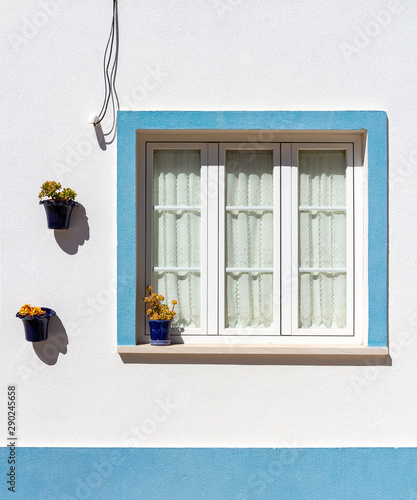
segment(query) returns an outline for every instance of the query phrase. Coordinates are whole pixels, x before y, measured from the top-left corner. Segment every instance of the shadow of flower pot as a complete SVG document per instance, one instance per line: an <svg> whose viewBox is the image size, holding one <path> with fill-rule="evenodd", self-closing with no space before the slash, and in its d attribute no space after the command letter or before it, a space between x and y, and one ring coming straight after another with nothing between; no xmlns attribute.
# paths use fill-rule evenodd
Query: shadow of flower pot
<svg viewBox="0 0 417 500"><path fill-rule="evenodd" d="M48 365L53 365L57 362L59 354L65 355L67 352L68 339L65 328L58 316L55 316L50 319L48 330L48 338L45 342L33 343L33 348L39 359L44 363Z"/></svg>
<svg viewBox="0 0 417 500"><path fill-rule="evenodd" d="M85 208L81 203L79 206L74 208L71 217L71 222L69 227L66 231L59 230L55 230L54 233L55 238L59 246L68 254L73 255L77 253L79 246L83 245L85 241L89 240L90 234L88 219Z"/></svg>

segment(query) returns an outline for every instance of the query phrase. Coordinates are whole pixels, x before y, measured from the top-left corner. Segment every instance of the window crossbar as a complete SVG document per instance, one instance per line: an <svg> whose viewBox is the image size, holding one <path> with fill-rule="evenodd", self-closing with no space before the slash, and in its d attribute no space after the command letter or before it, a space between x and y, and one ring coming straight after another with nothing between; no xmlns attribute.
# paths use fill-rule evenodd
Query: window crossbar
<svg viewBox="0 0 417 500"><path fill-rule="evenodd" d="M179 210L186 211L200 211L202 207L198 206L170 206L158 205L153 207L155 211L175 211Z"/></svg>
<svg viewBox="0 0 417 500"><path fill-rule="evenodd" d="M226 206L226 211L273 211L273 207L271 206Z"/></svg>
<svg viewBox="0 0 417 500"><path fill-rule="evenodd" d="M298 211L340 211L338 212L346 211L346 207L342 206L300 206Z"/></svg>
<svg viewBox="0 0 417 500"><path fill-rule="evenodd" d="M302 273L313 273L317 272L328 273L346 273L348 269L344 268L299 268L299 272Z"/></svg>
<svg viewBox="0 0 417 500"><path fill-rule="evenodd" d="M273 268L236 268L226 267L226 272L229 273L257 273L261 272L268 273L272 273L274 272Z"/></svg>
<svg viewBox="0 0 417 500"><path fill-rule="evenodd" d="M200 272L200 268L192 267L154 267L153 270L155 272Z"/></svg>

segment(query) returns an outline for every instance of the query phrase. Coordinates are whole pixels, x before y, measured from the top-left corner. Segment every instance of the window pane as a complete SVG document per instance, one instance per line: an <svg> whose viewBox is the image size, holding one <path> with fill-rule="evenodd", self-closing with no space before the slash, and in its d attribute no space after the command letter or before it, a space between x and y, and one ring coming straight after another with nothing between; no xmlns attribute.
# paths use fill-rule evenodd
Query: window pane
<svg viewBox="0 0 417 500"><path fill-rule="evenodd" d="M269 328L273 321L273 157L272 151L239 151L227 150L226 155L226 271L226 328Z"/></svg>
<svg viewBox="0 0 417 500"><path fill-rule="evenodd" d="M310 211L300 212L299 217L299 244L300 268L346 268L346 212L322 211Z"/></svg>
<svg viewBox="0 0 417 500"><path fill-rule="evenodd" d="M154 150L154 205L174 205L187 206L200 204L200 191L201 193L200 183L201 155L199 150Z"/></svg>
<svg viewBox="0 0 417 500"><path fill-rule="evenodd" d="M226 272L226 328L267 328L272 326L273 316L273 273Z"/></svg>
<svg viewBox="0 0 417 500"><path fill-rule="evenodd" d="M299 319L299 328L346 328L346 273L301 273L299 275L299 292L300 296Z"/></svg>
<svg viewBox="0 0 417 500"><path fill-rule="evenodd" d="M154 209L153 232L153 263L155 267L186 267L199 268L200 264L200 212L183 209L184 210Z"/></svg>
<svg viewBox="0 0 417 500"><path fill-rule="evenodd" d="M200 327L200 248L201 234L200 207L201 192L200 181L201 159L200 150L155 150L153 160L153 190L154 200L153 223L153 265L155 269L153 276L153 285L157 292L165 296L169 303L173 299L178 300L177 314L174 318L173 326L182 327Z"/></svg>
<svg viewBox="0 0 417 500"><path fill-rule="evenodd" d="M154 272L152 277L153 285L167 300L164 302L170 305L172 299L178 299L178 305L174 307L177 313L172 322L173 327L199 327L201 322L200 311L200 272Z"/></svg>
<svg viewBox="0 0 417 500"><path fill-rule="evenodd" d="M337 206L346 204L346 155L345 151L313 150L315 151L299 151L299 197L300 205L327 206Z"/></svg>
<svg viewBox="0 0 417 500"><path fill-rule="evenodd" d="M226 153L226 174L227 188L226 205L265 206L272 206L273 202L273 156L272 151L264 151L256 150L248 151L228 150Z"/></svg>
<svg viewBox="0 0 417 500"><path fill-rule="evenodd" d="M315 151L299 151L299 319L299 328L346 328L346 247L347 243L346 220L346 151Z"/></svg>

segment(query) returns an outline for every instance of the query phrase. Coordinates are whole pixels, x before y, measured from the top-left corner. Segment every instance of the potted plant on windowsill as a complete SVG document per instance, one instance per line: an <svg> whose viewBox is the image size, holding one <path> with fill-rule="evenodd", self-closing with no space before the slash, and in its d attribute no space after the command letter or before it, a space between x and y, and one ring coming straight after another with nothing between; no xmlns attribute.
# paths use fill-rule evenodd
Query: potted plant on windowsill
<svg viewBox="0 0 417 500"><path fill-rule="evenodd" d="M171 344L170 333L172 320L176 313L174 310L177 301L172 299L172 309L170 310L166 304L162 304L162 301L165 300L164 296L152 292L152 287L148 285L147 290L150 294L143 299L147 306L147 312L151 338L150 345L166 346Z"/></svg>
<svg viewBox="0 0 417 500"><path fill-rule="evenodd" d="M48 324L51 317L56 315L54 310L44 307L31 307L30 304L24 304L16 315L16 317L22 319L24 326L26 340L32 342L39 342L47 340L48 334Z"/></svg>
<svg viewBox="0 0 417 500"><path fill-rule="evenodd" d="M61 184L54 181L47 181L41 185L41 191L38 196L41 200L39 203L44 205L47 217L48 228L53 229L68 229L71 215L72 209L80 204L74 201L76 195L75 191L69 188L61 189ZM43 197L49 198L44 201Z"/></svg>

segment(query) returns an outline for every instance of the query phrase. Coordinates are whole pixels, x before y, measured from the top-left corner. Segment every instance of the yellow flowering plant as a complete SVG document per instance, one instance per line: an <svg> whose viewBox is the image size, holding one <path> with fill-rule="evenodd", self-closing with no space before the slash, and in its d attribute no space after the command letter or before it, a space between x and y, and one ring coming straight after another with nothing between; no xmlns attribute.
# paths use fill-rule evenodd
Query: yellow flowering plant
<svg viewBox="0 0 417 500"><path fill-rule="evenodd" d="M31 304L26 304L21 307L19 311L19 315L24 316L28 316L41 315L45 314L46 311L42 310L41 307L33 307L29 305Z"/></svg>
<svg viewBox="0 0 417 500"><path fill-rule="evenodd" d="M45 181L41 187L41 191L38 196L40 198L47 197L54 201L69 200L74 200L77 194L73 189L67 188L62 189L61 184L55 181Z"/></svg>
<svg viewBox="0 0 417 500"><path fill-rule="evenodd" d="M146 303L147 309L146 313L150 320L159 321L167 320L171 320L177 313L173 310L177 304L176 299L171 301L172 307L171 311L167 305L162 303L165 299L163 295L158 294L152 291L153 287L149 286L145 289L149 292L149 296L144 297L143 301Z"/></svg>

